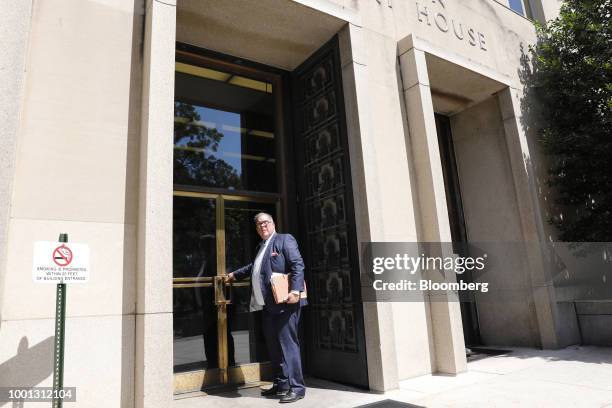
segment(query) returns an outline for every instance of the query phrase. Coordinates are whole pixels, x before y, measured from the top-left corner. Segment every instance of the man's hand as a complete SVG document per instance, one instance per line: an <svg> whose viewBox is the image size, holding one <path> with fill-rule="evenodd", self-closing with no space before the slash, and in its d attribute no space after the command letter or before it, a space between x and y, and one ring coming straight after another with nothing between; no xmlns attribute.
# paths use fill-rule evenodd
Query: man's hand
<svg viewBox="0 0 612 408"><path fill-rule="evenodd" d="M299 300L299 295L298 295L294 293L289 293L288 296L286 303L290 304L294 304L298 302Z"/></svg>
<svg viewBox="0 0 612 408"><path fill-rule="evenodd" d="M236 280L234 275L233 272L227 275L227 281L231 281L229 282Z"/></svg>

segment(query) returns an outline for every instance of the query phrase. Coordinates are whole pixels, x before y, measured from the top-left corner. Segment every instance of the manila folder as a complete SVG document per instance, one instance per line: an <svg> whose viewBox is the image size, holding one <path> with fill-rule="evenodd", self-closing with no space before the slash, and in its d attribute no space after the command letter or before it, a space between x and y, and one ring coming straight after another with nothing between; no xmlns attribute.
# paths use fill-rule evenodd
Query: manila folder
<svg viewBox="0 0 612 408"><path fill-rule="evenodd" d="M271 276L271 285L274 298L277 304L286 302L289 292L289 286L288 275L281 273L273 272ZM304 291L300 293L300 298L306 298L306 284L304 281Z"/></svg>

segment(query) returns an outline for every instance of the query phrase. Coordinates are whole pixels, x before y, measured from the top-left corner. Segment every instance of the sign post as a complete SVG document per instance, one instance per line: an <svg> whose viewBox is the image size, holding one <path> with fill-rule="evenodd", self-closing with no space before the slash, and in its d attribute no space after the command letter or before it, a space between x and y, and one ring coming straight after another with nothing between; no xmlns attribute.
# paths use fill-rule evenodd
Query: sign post
<svg viewBox="0 0 612 408"><path fill-rule="evenodd" d="M56 305L55 328L54 357L53 386L53 397L52 408L61 408L63 405L63 398L60 397L60 392L63 387L64 359L64 345L65 323L66 297L66 284L62 282L57 284L56 289ZM53 260L59 265L63 264L68 265L72 259L72 253L70 253L70 261L65 264L66 254L61 255L58 247L53 254ZM68 234L61 233L58 241L64 243L68 243Z"/></svg>
<svg viewBox="0 0 612 408"><path fill-rule="evenodd" d="M68 243L68 234L61 232L58 242L50 242L42 241L34 243L33 270L33 281L37 283L56 283L56 299L54 343L52 408L61 408L66 394L63 389L65 329L66 311L67 283L88 283L90 266L89 267L90 251L88 244Z"/></svg>

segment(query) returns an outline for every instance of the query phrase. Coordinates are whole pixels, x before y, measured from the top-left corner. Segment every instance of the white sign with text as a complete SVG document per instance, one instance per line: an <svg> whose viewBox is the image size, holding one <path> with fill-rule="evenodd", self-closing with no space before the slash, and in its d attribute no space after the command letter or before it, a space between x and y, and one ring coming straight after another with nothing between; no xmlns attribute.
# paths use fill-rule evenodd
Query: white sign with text
<svg viewBox="0 0 612 408"><path fill-rule="evenodd" d="M88 245L84 244L41 241L34 244L33 267L33 281L39 283L84 283L88 281L89 277L90 250Z"/></svg>

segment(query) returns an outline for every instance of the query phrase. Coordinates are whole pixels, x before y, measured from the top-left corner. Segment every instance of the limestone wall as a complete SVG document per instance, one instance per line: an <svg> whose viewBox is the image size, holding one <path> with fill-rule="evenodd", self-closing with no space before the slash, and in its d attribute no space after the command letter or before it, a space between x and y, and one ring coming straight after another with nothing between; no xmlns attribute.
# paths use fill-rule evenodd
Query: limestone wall
<svg viewBox="0 0 612 408"><path fill-rule="evenodd" d="M28 41L19 52L26 51L24 88L11 199L5 283L0 298L2 313L0 332L0 384L4 386L49 386L51 382L55 305L55 284L34 284L31 278L33 241L57 241L59 232L69 233L69 241L86 243L92 248L90 282L80 285L68 285L67 297L65 385L78 387L78 405L83 407L128 406L133 404L135 308L135 268L138 150L142 59L141 55L143 2L83 0L34 1Z"/></svg>

